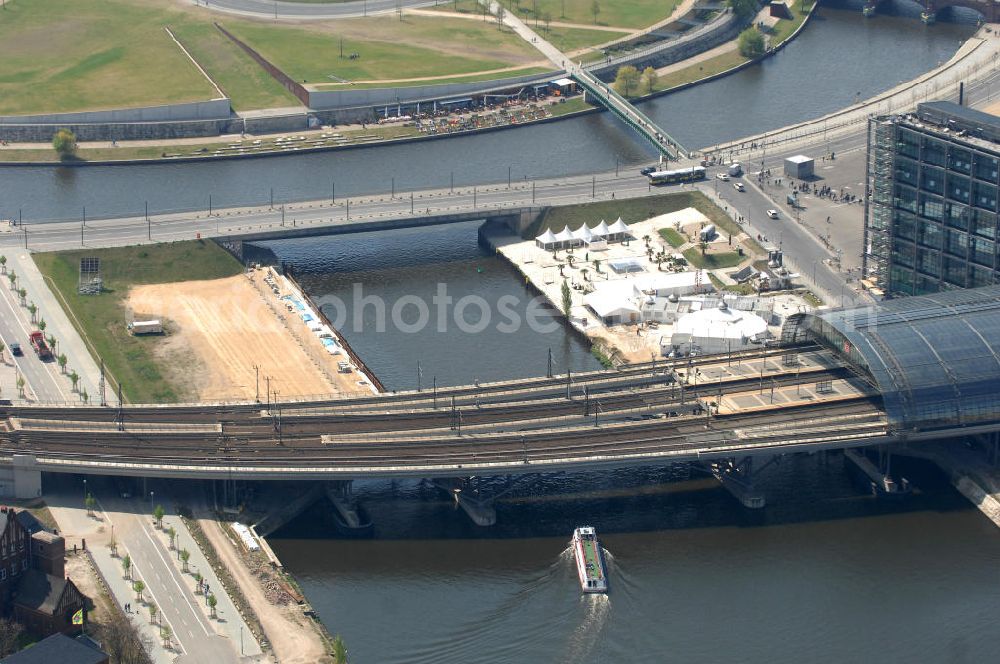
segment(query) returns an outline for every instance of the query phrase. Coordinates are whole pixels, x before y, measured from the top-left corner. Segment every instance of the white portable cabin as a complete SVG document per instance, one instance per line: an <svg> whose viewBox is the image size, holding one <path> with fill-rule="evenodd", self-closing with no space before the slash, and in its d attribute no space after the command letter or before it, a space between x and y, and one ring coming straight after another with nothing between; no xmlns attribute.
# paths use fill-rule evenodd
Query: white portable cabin
<svg viewBox="0 0 1000 664"><path fill-rule="evenodd" d="M139 321L132 321L127 326L128 331L133 335L162 334L163 332L161 321L157 319L151 319L153 320Z"/></svg>

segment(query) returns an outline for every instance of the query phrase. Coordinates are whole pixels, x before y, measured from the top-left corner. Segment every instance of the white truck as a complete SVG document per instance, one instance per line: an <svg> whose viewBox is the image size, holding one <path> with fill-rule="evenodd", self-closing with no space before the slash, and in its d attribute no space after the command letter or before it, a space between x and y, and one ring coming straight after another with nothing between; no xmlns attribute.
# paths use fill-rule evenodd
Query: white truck
<svg viewBox="0 0 1000 664"><path fill-rule="evenodd" d="M728 165L728 175L732 177L738 177L742 175L743 171L740 163L734 162Z"/></svg>
<svg viewBox="0 0 1000 664"><path fill-rule="evenodd" d="M130 333L134 336L142 335L163 334L163 328L160 320L154 319L155 320L135 321L130 322L127 327Z"/></svg>

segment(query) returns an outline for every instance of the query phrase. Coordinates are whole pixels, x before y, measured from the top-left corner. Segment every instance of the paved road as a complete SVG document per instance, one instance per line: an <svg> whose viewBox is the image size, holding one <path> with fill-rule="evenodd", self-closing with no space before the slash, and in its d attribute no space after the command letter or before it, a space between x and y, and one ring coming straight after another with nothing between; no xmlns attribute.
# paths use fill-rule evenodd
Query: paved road
<svg viewBox="0 0 1000 664"><path fill-rule="evenodd" d="M268 0L195 0L195 4L219 11L243 15L302 20L340 19L389 13L396 11L398 7L408 8L433 6L439 4L437 0L355 0L347 2L303 3Z"/></svg>
<svg viewBox="0 0 1000 664"><path fill-rule="evenodd" d="M156 662L215 662L235 664L241 660L240 647L241 628L245 655L252 658L260 655L260 649L226 594L222 585L178 518L169 513L173 502L167 495L167 485L156 484L156 502L169 509L163 527L174 526L178 533L178 548L186 548L192 553L188 569L202 572L219 602L217 608L218 619L211 620L203 596L194 594L195 582L190 574L184 574L176 552L169 549L166 536L152 525L150 501L137 497L121 499L113 482L105 478L89 478L86 490L98 499L99 509L94 516L88 516L82 506L83 485L76 476L63 476L46 479L46 499L71 546L80 538L86 538L96 564L107 581L115 602L122 608L130 602L135 622L154 640L153 655ZM113 527L119 555L128 553L133 563L133 579L141 579L146 585L144 600L156 603L160 614L159 624L169 626L173 634L173 650L164 650L157 626L150 626L148 610L137 602L130 582L122 578L121 558L112 557L109 546L110 532Z"/></svg>
<svg viewBox="0 0 1000 664"><path fill-rule="evenodd" d="M8 350L13 342L19 343L24 353L20 356L13 356L9 351L5 351L5 356L11 358L19 373L26 380L26 397L30 400L59 403L71 401L70 386L65 377L59 375L58 365L54 361L42 362L34 353L28 341L29 333L35 329L26 310L20 306L17 295L10 290L9 283L5 277L0 287L0 337ZM17 399L17 392L3 394L6 399Z"/></svg>

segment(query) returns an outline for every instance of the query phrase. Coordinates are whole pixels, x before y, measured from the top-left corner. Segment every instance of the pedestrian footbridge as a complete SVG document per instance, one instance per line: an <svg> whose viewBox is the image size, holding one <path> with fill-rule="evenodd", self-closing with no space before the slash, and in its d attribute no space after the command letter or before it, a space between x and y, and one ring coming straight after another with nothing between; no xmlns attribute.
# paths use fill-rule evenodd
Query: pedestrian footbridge
<svg viewBox="0 0 1000 664"><path fill-rule="evenodd" d="M602 81L582 67L573 67L569 73L576 82L586 91L588 100L602 105L631 128L652 144L665 159L689 158L689 154L682 145L659 127L647 116L614 90L612 86Z"/></svg>

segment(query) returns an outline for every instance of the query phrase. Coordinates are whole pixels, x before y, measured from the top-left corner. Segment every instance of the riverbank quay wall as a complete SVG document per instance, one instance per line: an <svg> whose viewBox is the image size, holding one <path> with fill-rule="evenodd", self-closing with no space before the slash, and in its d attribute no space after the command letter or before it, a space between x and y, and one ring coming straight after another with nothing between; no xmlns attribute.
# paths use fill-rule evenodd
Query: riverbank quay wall
<svg viewBox="0 0 1000 664"><path fill-rule="evenodd" d="M231 103L227 97L210 100L166 105L69 113L42 114L19 116L0 116L0 139L15 142L49 142L57 130L64 128L73 131L79 141L102 140L135 140L215 135L223 127L227 127L232 118Z"/></svg>

